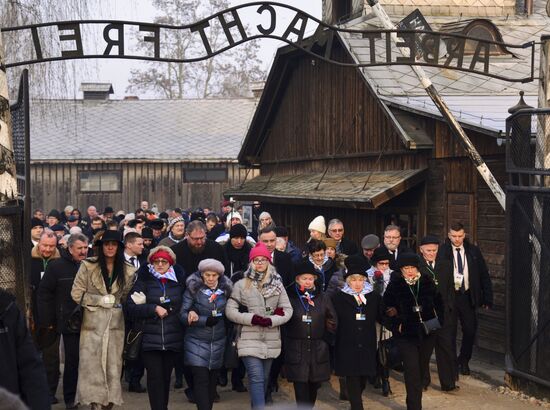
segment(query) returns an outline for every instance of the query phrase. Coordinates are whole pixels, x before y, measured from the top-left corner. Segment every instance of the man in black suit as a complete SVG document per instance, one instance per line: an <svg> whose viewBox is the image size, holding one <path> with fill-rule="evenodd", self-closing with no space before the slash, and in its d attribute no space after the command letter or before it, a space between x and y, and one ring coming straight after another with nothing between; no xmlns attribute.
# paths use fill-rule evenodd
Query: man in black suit
<svg viewBox="0 0 550 410"><path fill-rule="evenodd" d="M266 227L260 230L258 240L266 245L267 249L272 253L272 260L277 272L281 277L285 286L286 287L294 282L293 265L291 257L289 254L280 251L275 248L276 240L277 236L274 227Z"/></svg>
<svg viewBox="0 0 550 410"><path fill-rule="evenodd" d="M390 268L395 271L400 271L396 263L399 254L404 253L414 253L414 251L406 246L404 243L401 243L401 231L398 225L389 224L384 231L383 241L383 245L388 251L393 258L390 261Z"/></svg>
<svg viewBox="0 0 550 410"><path fill-rule="evenodd" d="M329 236L337 241L337 249L336 247L337 254L353 255L359 253L359 249L358 245L354 242L344 237L344 226L342 221L338 219L330 219L328 226L328 232Z"/></svg>
<svg viewBox="0 0 550 410"><path fill-rule="evenodd" d="M493 303L492 285L487 266L479 248L467 241L464 226L460 223L456 223L450 226L448 234L448 240L442 248L440 257L449 261L453 266L453 272L455 295L455 307L453 313L456 318L456 322L460 321L463 336L460 352L457 359L458 367L461 374L470 375L469 362L471 358L477 329L477 308L481 307L485 309L491 308ZM456 340L457 326L455 325L453 331L453 346L456 346Z"/></svg>
<svg viewBox="0 0 550 410"><path fill-rule="evenodd" d="M454 306L454 300L455 296L454 285L453 272L451 263L445 259L437 259L440 240L431 234L421 239L419 248L421 256L420 271L423 275L432 277L443 302L444 314L442 318L442 328L434 333L435 351L439 378L442 391L452 391L458 389L456 382L456 364L455 349L453 346L453 332L456 326L452 319L452 313ZM422 373L426 377L423 382L426 389L430 383L430 376L429 367Z"/></svg>

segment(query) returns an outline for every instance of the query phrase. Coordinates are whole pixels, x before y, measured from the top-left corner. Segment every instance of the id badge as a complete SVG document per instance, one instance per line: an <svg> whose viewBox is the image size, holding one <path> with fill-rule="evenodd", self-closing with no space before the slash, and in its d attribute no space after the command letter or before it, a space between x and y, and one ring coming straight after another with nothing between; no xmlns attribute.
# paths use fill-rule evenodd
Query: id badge
<svg viewBox="0 0 550 410"><path fill-rule="evenodd" d="M215 309L213 310L212 311L212 317L221 317L222 315L223 314L216 309Z"/></svg>
<svg viewBox="0 0 550 410"><path fill-rule="evenodd" d="M44 275L45 272L43 271L41 272L40 273L40 279L42 279Z"/></svg>
<svg viewBox="0 0 550 410"><path fill-rule="evenodd" d="M455 272L454 277L455 290L459 290L462 285L462 284L464 277L465 276L458 274L460 273L456 273Z"/></svg>
<svg viewBox="0 0 550 410"><path fill-rule="evenodd" d="M163 296L159 298L161 299L160 300L161 304L168 303L170 303L170 299Z"/></svg>
<svg viewBox="0 0 550 410"><path fill-rule="evenodd" d="M412 310L414 310L412 311L416 313L418 312L422 312L422 306L416 305L417 306L413 306Z"/></svg>
<svg viewBox="0 0 550 410"><path fill-rule="evenodd" d="M266 306L266 314L268 315L272 315L272 310L270 306Z"/></svg>
<svg viewBox="0 0 550 410"><path fill-rule="evenodd" d="M312 321L312 317L310 315L304 314L306 315L302 315L302 322L307 323L311 323Z"/></svg>
<svg viewBox="0 0 550 410"><path fill-rule="evenodd" d="M355 320L360 321L365 321L366 319L366 317L364 313L356 313L355 318Z"/></svg>

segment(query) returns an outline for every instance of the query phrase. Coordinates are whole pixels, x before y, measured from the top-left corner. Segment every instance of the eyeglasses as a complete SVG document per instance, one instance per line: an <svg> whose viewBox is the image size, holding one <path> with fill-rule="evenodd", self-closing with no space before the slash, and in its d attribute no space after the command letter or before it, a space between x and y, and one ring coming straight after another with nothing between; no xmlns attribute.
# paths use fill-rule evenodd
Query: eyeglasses
<svg viewBox="0 0 550 410"><path fill-rule="evenodd" d="M205 240L206 236L198 237L192 238L194 237L189 236L188 238L193 241L195 242L199 242Z"/></svg>
<svg viewBox="0 0 550 410"><path fill-rule="evenodd" d="M170 263L166 260L162 259L157 259L153 261L153 264L156 265L163 265L168 264Z"/></svg>
<svg viewBox="0 0 550 410"><path fill-rule="evenodd" d="M402 238L399 236L384 236L385 239L389 239L396 240Z"/></svg>
<svg viewBox="0 0 550 410"><path fill-rule="evenodd" d="M377 262L378 265L388 265L391 263L387 262Z"/></svg>
<svg viewBox="0 0 550 410"><path fill-rule="evenodd" d="M344 232L344 229L330 229L331 232Z"/></svg>
<svg viewBox="0 0 550 410"><path fill-rule="evenodd" d="M254 260L253 258L253 263L258 264L265 264L269 261L267 259L261 258L263 259L256 258Z"/></svg>

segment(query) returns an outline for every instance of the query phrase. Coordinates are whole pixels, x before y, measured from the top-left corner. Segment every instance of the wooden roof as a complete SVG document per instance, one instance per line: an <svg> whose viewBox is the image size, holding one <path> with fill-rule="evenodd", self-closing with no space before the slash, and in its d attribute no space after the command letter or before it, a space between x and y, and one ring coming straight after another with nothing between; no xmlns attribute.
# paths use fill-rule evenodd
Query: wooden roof
<svg viewBox="0 0 550 410"><path fill-rule="evenodd" d="M425 169L370 172L337 172L324 175L320 173L288 175L259 176L238 186L223 192L226 197L233 196L241 200L257 200L275 203L310 205L320 205L336 207L342 206L356 208L375 209L392 198L404 192L425 180L427 173Z"/></svg>

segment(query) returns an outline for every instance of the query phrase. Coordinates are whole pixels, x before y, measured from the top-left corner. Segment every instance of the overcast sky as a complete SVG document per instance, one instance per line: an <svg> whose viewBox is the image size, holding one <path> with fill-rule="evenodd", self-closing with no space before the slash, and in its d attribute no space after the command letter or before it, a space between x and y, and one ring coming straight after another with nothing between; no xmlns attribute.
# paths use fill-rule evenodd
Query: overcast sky
<svg viewBox="0 0 550 410"><path fill-rule="evenodd" d="M99 60L95 63L88 60L87 64L93 64L98 66L96 78L77 78L78 82L89 81L112 82L115 94L112 98L117 99L123 98L126 94L125 90L128 85L128 79L131 68L144 68L146 64L136 60L111 59L109 60ZM152 22L157 13L150 0L109 0L112 10L105 10L94 19L104 17L112 19L148 22ZM260 41L261 46L260 57L263 62L263 68L268 71L277 48L286 44L275 40L262 39L254 41ZM277 2L294 6L316 17L321 19L321 0L277 0ZM294 14L290 13L283 15L278 13L278 22L282 23L286 20L289 24ZM248 4L251 0L231 0L231 5ZM148 96L140 95L142 99ZM76 95L80 99L80 94Z"/></svg>

